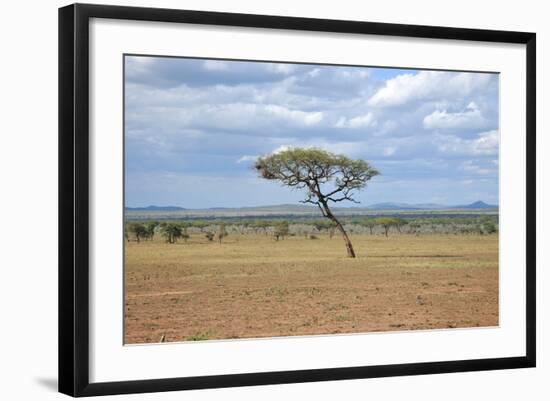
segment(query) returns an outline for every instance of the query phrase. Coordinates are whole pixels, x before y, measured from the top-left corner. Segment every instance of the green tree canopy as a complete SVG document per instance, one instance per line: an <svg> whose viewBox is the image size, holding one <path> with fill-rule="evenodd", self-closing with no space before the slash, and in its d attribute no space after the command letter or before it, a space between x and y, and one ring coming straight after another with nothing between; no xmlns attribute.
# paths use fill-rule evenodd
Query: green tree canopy
<svg viewBox="0 0 550 401"><path fill-rule="evenodd" d="M389 217L382 217L377 219L376 218L376 223L384 228L386 237L388 236L388 232L390 228L390 227L398 225L399 221L397 218Z"/></svg>
<svg viewBox="0 0 550 401"><path fill-rule="evenodd" d="M274 236L277 241L281 238L284 239L284 237L289 235L289 225L288 221L284 220L275 223L275 227Z"/></svg>
<svg viewBox="0 0 550 401"><path fill-rule="evenodd" d="M268 180L278 181L288 187L306 190L306 198L301 202L317 205L323 216L333 221L345 240L348 257L356 257L350 240L342 225L330 210L329 203L335 203L347 200L359 204L353 197L353 191L364 188L369 180L380 173L366 161L351 159L343 155L339 155L316 148L293 148L257 158L254 167L261 177Z"/></svg>
<svg viewBox="0 0 550 401"><path fill-rule="evenodd" d="M126 226L128 232L129 232L133 233L135 237L137 242L139 243L141 239L146 237L147 235L147 228L143 223L135 222L128 222Z"/></svg>

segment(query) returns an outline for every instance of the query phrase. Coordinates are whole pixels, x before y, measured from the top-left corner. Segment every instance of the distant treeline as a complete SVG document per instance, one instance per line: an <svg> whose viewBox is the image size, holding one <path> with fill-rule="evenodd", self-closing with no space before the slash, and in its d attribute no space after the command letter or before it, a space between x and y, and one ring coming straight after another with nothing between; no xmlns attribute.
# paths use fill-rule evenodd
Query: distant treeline
<svg viewBox="0 0 550 401"><path fill-rule="evenodd" d="M202 236L208 241L217 241L222 244L223 239L229 235L247 235L254 234L271 235L276 241L291 236L303 236L309 239L316 239L318 235L324 235L333 236L336 228L332 222L325 219L310 219L293 217L292 219L279 218L269 219L248 219L240 218L167 220L163 221L153 220L127 220L124 232L126 240L140 242L144 240L153 240L156 234L162 236L167 243L174 243L181 241L186 242L192 234ZM443 215L431 216L426 214L417 216L394 216L386 215L378 217L356 217L342 218L342 222L349 234L383 235L387 237L391 235L463 234L472 235L486 235L498 232L498 215Z"/></svg>

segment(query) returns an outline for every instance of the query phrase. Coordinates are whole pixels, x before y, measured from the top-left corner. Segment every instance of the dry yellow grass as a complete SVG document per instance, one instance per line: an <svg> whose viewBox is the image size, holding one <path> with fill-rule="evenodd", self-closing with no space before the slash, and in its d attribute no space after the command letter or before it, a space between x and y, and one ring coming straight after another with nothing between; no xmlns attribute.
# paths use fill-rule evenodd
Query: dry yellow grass
<svg viewBox="0 0 550 401"><path fill-rule="evenodd" d="M322 236L317 241L294 236L277 242L270 236L232 234L221 244L209 242L202 236L192 235L188 243L166 244L160 238L139 243L126 243L125 286L125 343L158 342L163 335L169 341L263 337L419 329L489 326L498 325L498 236L427 235L423 236L397 235L386 238L382 236L356 235L352 239L358 258L346 258L342 238Z"/></svg>

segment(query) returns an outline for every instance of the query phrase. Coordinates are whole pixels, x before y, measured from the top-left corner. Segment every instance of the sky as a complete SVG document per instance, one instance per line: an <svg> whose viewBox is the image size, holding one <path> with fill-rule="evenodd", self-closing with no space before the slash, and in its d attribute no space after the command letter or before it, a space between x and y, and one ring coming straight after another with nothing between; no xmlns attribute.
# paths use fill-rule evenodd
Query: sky
<svg viewBox="0 0 550 401"><path fill-rule="evenodd" d="M125 56L125 204L130 207L157 206L180 206L186 208L241 207L295 203L304 198L304 193L260 178L252 168L255 158L293 147L315 147L353 158L366 160L381 173L354 197L364 206L381 202L465 204L480 200L498 205L499 121L499 74L404 69L337 66L136 56ZM340 202L337 206L357 206Z"/></svg>

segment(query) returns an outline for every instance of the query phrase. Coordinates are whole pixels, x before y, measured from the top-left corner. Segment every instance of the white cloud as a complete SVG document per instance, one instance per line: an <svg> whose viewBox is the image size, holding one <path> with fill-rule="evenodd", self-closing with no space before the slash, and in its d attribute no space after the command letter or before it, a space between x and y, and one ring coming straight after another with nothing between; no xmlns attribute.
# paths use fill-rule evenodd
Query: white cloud
<svg viewBox="0 0 550 401"><path fill-rule="evenodd" d="M133 62L137 64L144 65L149 65L153 64L155 59L154 57L142 56L130 56L128 59L129 62Z"/></svg>
<svg viewBox="0 0 550 401"><path fill-rule="evenodd" d="M479 134L479 138L474 141L474 150L479 154L497 154L499 145L499 134L497 130L491 131Z"/></svg>
<svg viewBox="0 0 550 401"><path fill-rule="evenodd" d="M472 172L479 175L488 175L496 173L497 170L494 168L489 168L480 166L472 161L466 161L462 163L461 168L462 169L469 172Z"/></svg>
<svg viewBox="0 0 550 401"><path fill-rule="evenodd" d="M314 68L314 69L308 72L307 75L310 77L314 78L318 76L320 74L321 70L318 68Z"/></svg>
<svg viewBox="0 0 550 401"><path fill-rule="evenodd" d="M385 86L380 89L369 99L368 104L371 106L399 106L415 100L439 100L451 96L466 96L480 89L486 88L492 78L490 74L457 73L434 71L422 71L416 74L409 73L397 76L386 81Z"/></svg>
<svg viewBox="0 0 550 401"><path fill-rule="evenodd" d="M369 111L367 114L354 117L349 119L345 117L342 117L336 122L335 127L340 128L362 128L376 125L376 121L373 114Z"/></svg>
<svg viewBox="0 0 550 401"><path fill-rule="evenodd" d="M297 110L291 110L285 107L277 105L265 105L265 110L269 113L273 115L290 121L308 126L315 125L321 122L323 118L323 112L308 112Z"/></svg>
<svg viewBox="0 0 550 401"><path fill-rule="evenodd" d="M308 140L304 141L294 140L288 145L281 145L272 151L271 154L276 154L295 148L302 148L306 149L317 148L336 154L344 154L350 156L356 156L360 149L366 145L359 146L354 142L329 142L325 140Z"/></svg>
<svg viewBox="0 0 550 401"><path fill-rule="evenodd" d="M154 58L152 57L128 56L125 63L125 72L130 78L142 75L149 73L150 69L154 64Z"/></svg>
<svg viewBox="0 0 550 401"><path fill-rule="evenodd" d="M338 78L341 79L349 80L364 79L368 78L369 74L367 70L359 69L355 70L338 70L337 75Z"/></svg>
<svg viewBox="0 0 550 401"><path fill-rule="evenodd" d="M292 146L284 145L282 145L276 148L276 149L272 151L272 154L276 154L284 152L289 150L292 149Z"/></svg>
<svg viewBox="0 0 550 401"><path fill-rule="evenodd" d="M257 156L249 155L244 155L238 159L237 162L239 164L247 162L251 162L256 160L257 158Z"/></svg>
<svg viewBox="0 0 550 401"><path fill-rule="evenodd" d="M268 71L278 74L284 75L288 75L291 74L296 71L296 67L294 65L290 64L268 64L266 67Z"/></svg>
<svg viewBox="0 0 550 401"><path fill-rule="evenodd" d="M453 135L441 136L437 136L438 148L442 153L448 153L466 155L497 155L499 148L499 132L496 130L480 133L476 139L463 139Z"/></svg>
<svg viewBox="0 0 550 401"><path fill-rule="evenodd" d="M391 147L391 146L383 149L383 155L386 156L392 156L396 151L397 150L396 147Z"/></svg>
<svg viewBox="0 0 550 401"><path fill-rule="evenodd" d="M474 102L470 102L465 110L460 112L447 112L447 110L436 110L423 118L423 123L424 128L431 129L471 129L480 128L486 125L487 123L480 110Z"/></svg>

